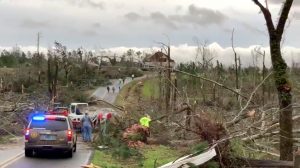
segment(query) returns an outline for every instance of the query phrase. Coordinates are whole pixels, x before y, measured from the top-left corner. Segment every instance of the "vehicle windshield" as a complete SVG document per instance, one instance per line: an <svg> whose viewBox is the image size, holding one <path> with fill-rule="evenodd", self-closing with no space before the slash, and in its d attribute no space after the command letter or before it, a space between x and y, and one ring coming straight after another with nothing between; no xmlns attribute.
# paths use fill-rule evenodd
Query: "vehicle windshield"
<svg viewBox="0 0 300 168"><path fill-rule="evenodd" d="M73 104L71 107L72 112L74 113L74 111L77 115L81 115L85 113L86 112L88 112L88 105L86 104L78 104L76 105L76 109L75 111L75 107Z"/></svg>
<svg viewBox="0 0 300 168"><path fill-rule="evenodd" d="M68 130L68 127L67 120L49 120L39 121L35 121L33 120L30 125L30 129L44 129L54 131L59 131Z"/></svg>

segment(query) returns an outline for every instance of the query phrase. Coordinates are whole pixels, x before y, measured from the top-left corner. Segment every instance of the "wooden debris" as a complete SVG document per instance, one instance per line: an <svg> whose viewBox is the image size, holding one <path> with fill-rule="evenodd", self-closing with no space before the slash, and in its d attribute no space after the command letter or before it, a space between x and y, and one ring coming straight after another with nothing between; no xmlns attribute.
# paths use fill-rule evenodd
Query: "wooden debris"
<svg viewBox="0 0 300 168"><path fill-rule="evenodd" d="M94 165L92 162L91 164L80 166L83 168L102 168L100 166Z"/></svg>

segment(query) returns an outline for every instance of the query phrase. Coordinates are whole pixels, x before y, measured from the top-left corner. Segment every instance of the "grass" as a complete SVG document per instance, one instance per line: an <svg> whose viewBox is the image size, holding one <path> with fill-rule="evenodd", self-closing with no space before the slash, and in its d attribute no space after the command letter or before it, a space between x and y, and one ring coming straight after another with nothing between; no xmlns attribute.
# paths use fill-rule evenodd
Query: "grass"
<svg viewBox="0 0 300 168"><path fill-rule="evenodd" d="M182 154L176 150L165 146L160 145L158 146L148 146L143 149L142 150L145 158L143 162L143 168L151 168L160 166L167 163L171 161L173 161L180 157Z"/></svg>
<svg viewBox="0 0 300 168"><path fill-rule="evenodd" d="M94 156L92 160L92 163L99 166L103 168L151 168L160 166L176 159L180 157L182 154L174 149L164 146L160 145L158 146L146 146L144 147L145 148L139 149L142 154L144 159L140 160L139 160L132 158L124 160L115 158L116 157L112 157L111 153L109 150L105 151L95 150L95 152Z"/></svg>
<svg viewBox="0 0 300 168"><path fill-rule="evenodd" d="M135 160L131 160L129 159L123 160L114 158L110 152L111 151L105 151L95 150L94 157L93 155L92 163L101 167L102 168L130 168L137 167L137 164Z"/></svg>
<svg viewBox="0 0 300 168"><path fill-rule="evenodd" d="M131 82L130 82L122 87L121 90L117 96L114 104L121 106L124 104L124 98L125 100L128 95L132 87L136 85L138 82L139 81L135 80Z"/></svg>
<svg viewBox="0 0 300 168"><path fill-rule="evenodd" d="M142 89L142 93L143 97L148 98L158 98L159 96L159 79L155 78L150 78L152 79L149 79L145 81Z"/></svg>

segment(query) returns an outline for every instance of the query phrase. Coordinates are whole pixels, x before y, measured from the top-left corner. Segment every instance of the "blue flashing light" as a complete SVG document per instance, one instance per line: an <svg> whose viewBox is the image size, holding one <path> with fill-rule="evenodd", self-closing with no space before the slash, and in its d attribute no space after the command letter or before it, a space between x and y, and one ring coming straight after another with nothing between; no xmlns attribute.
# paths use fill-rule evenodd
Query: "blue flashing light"
<svg viewBox="0 0 300 168"><path fill-rule="evenodd" d="M45 117L43 116L35 116L34 115L33 120L38 121L44 121L45 119Z"/></svg>

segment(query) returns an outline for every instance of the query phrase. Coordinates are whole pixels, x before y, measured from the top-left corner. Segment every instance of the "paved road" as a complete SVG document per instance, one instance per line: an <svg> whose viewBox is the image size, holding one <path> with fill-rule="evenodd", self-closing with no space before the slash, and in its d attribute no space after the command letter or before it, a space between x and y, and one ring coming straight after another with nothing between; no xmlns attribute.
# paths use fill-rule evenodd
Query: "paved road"
<svg viewBox="0 0 300 168"><path fill-rule="evenodd" d="M74 154L72 158L65 158L62 154L56 153L44 153L36 157L28 158L24 157L24 155L12 163L5 167L8 168L72 168L79 167L87 163L90 156L92 152L91 148L87 145L79 141L77 145L77 150Z"/></svg>
<svg viewBox="0 0 300 168"><path fill-rule="evenodd" d="M131 78L126 78L125 83L121 82L121 85L119 81L119 80L114 79L112 80L111 81L112 84L108 87L110 87L110 91L109 94L106 87L99 87L92 95L92 97L94 97L98 99L101 99L113 104L119 92L119 87L121 88L128 83L132 81ZM113 94L112 90L113 86L115 88L115 92Z"/></svg>
<svg viewBox="0 0 300 168"><path fill-rule="evenodd" d="M23 147L23 137L19 139L16 143L12 144L2 144L0 147L0 167L2 166L2 162L3 163L10 159L10 158L14 158L16 155L24 152Z"/></svg>

